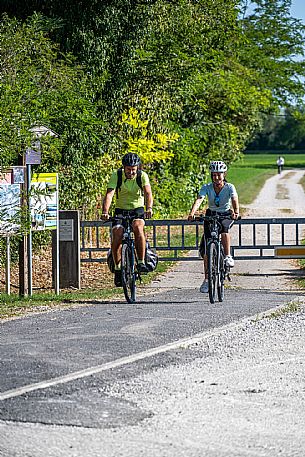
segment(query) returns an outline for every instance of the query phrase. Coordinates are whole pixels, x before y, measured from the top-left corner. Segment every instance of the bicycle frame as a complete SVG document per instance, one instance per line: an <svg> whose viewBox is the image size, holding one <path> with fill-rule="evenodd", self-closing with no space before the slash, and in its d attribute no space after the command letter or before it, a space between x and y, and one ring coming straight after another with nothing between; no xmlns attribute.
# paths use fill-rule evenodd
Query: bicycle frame
<svg viewBox="0 0 305 457"><path fill-rule="evenodd" d="M136 253L134 236L132 228L132 219L129 215L125 216L123 215L119 217L111 218L109 219L112 220L121 219L127 223L123 233L122 244L122 253L121 257L122 271L122 284L125 297L128 303L134 303L136 300L136 281L138 278L141 282L141 277L137 267L138 263L137 253Z"/></svg>
<svg viewBox="0 0 305 457"><path fill-rule="evenodd" d="M136 251L135 246L134 234L133 233L131 221L129 217L126 217L125 220L127 220L127 226L124 230L122 242L122 247L125 243L130 248L132 255L131 260L132 258L132 265L134 269L138 264L138 260Z"/></svg>
<svg viewBox="0 0 305 457"><path fill-rule="evenodd" d="M229 273L231 268L224 263L224 251L220 233L221 225L220 221L225 217L215 214L210 216L200 216L199 220L202 222L206 220L209 224L210 233L211 235L206 242L208 262L209 299L211 303L214 303L216 298L216 291L217 289L218 300L223 302L224 296L224 281L226 278L230 281ZM215 249L216 251L216 259L215 256Z"/></svg>

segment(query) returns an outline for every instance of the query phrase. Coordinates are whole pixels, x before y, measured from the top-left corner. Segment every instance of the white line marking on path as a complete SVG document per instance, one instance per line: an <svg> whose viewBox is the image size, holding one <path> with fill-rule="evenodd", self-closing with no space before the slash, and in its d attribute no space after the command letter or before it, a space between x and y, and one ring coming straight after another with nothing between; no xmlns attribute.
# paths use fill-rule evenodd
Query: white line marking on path
<svg viewBox="0 0 305 457"><path fill-rule="evenodd" d="M279 309L284 305L249 317L244 318L239 321L228 324L219 328L210 330L196 334L191 337L187 337L167 344L125 357L100 365L88 368L48 380L23 386L22 387L6 391L0 394L0 401L24 395L30 392L45 389L54 386L67 383L76 380L88 377L96 374L132 363L160 354L173 350L189 346L203 341L211 337L220 335L233 328L241 327L247 322L259 319Z"/></svg>

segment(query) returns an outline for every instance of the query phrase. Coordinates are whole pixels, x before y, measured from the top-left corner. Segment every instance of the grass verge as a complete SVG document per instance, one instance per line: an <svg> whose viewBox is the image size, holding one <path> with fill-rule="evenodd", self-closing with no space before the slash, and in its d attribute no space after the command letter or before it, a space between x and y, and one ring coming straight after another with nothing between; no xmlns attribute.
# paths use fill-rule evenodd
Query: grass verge
<svg viewBox="0 0 305 457"><path fill-rule="evenodd" d="M274 311L265 313L264 315L253 320L253 322L257 322L262 320L265 319L277 319L289 314L297 312L301 310L301 302L297 301L293 301L291 302L290 302L286 305Z"/></svg>
<svg viewBox="0 0 305 457"><path fill-rule="evenodd" d="M272 319L280 318L286 314L293 313L300 311L300 303L296 301L292 301L285 306L266 315L265 318Z"/></svg>
<svg viewBox="0 0 305 457"><path fill-rule="evenodd" d="M58 308L71 307L71 305L88 305L102 301L120 297L124 298L122 288L104 288L106 289L94 290L90 289L74 290L73 291L67 290L60 291L59 295L49 292L39 293L35 293L30 297L21 297L16 294L6 295L8 294L0 294L0 319L4 319L23 316L28 313L35 312L43 312ZM159 262L157 270L142 277L142 281L141 285L146 285L156 278L160 274L164 273L171 269L175 262Z"/></svg>
<svg viewBox="0 0 305 457"><path fill-rule="evenodd" d="M263 168L244 168L232 167L228 174L228 181L234 184L236 188L237 192L239 196L240 205L246 205L252 203L262 188L266 180L274 175L274 170L267 170Z"/></svg>
<svg viewBox="0 0 305 457"><path fill-rule="evenodd" d="M241 206L252 203L255 198L258 194L267 179L277 174L277 168L276 161L279 153L261 153L259 154L245 154L242 159L231 166L228 172L228 180L236 186L240 201ZM305 168L305 154L299 154L283 153L285 160L285 170L292 168ZM301 183L305 189L305 177Z"/></svg>

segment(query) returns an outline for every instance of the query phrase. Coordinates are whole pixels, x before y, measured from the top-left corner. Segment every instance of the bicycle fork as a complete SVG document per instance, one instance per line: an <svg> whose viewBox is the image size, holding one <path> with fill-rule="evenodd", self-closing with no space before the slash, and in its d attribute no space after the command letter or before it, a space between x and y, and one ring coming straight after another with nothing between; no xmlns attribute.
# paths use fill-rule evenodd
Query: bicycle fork
<svg viewBox="0 0 305 457"><path fill-rule="evenodd" d="M217 244L217 286L220 287L221 285L221 271L222 269L220 263L222 247L221 240L219 240L219 242Z"/></svg>

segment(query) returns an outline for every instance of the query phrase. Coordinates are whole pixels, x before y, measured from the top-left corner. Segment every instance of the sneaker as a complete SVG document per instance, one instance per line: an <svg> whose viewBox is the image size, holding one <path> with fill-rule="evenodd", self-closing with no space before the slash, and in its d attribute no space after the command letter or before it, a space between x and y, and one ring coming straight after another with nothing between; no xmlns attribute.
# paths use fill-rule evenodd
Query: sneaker
<svg viewBox="0 0 305 457"><path fill-rule="evenodd" d="M227 255L225 258L225 262L227 266L232 267L234 267L234 260L231 255Z"/></svg>
<svg viewBox="0 0 305 457"><path fill-rule="evenodd" d="M200 292L203 293L208 293L209 291L209 287L207 279L205 279L200 287Z"/></svg>
<svg viewBox="0 0 305 457"><path fill-rule="evenodd" d="M114 283L116 287L121 287L122 285L122 274L121 270L115 270L114 275Z"/></svg>
<svg viewBox="0 0 305 457"><path fill-rule="evenodd" d="M137 267L140 274L146 274L148 273L148 269L146 265L144 264L146 263L139 263Z"/></svg>

